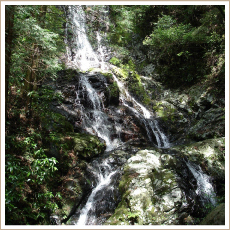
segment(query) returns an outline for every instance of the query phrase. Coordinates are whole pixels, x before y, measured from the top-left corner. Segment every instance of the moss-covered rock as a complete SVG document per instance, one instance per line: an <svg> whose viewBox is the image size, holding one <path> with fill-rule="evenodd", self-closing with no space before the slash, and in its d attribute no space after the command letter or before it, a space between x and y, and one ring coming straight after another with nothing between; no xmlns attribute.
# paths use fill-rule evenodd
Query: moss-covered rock
<svg viewBox="0 0 230 230"><path fill-rule="evenodd" d="M216 137L220 137L224 136L225 132L225 119L224 98L217 98L212 90L212 88L205 84L197 84L185 89L166 89L154 100L153 105L153 109L162 122L161 124L170 135L170 141L177 143L175 144L188 142L192 140L199 141Z"/></svg>
<svg viewBox="0 0 230 230"><path fill-rule="evenodd" d="M146 90L141 80L141 79L140 75L136 72L134 67L133 66L131 61L130 63L129 63L125 65L120 65L120 67L114 66L112 68L112 72L119 78L123 81L127 81L126 83L128 89L134 97L138 98L143 104L148 105L151 103L151 99Z"/></svg>
<svg viewBox="0 0 230 230"><path fill-rule="evenodd" d="M67 121L66 117L58 113L50 112L50 116L42 117L42 127L45 133L46 132L52 132L61 133L63 134L67 132L73 132L74 130L73 125L68 121Z"/></svg>
<svg viewBox="0 0 230 230"><path fill-rule="evenodd" d="M160 159L160 153L154 150L142 150L128 160L124 168L124 173L119 185L119 188L122 194L122 200L115 211L115 213L109 218L105 224L112 225L148 225L171 224L178 224L178 213L177 213L183 202L186 202L182 192L179 187L177 187L176 177L172 170L164 168Z"/></svg>
<svg viewBox="0 0 230 230"><path fill-rule="evenodd" d="M73 140L73 145L74 151L76 155L79 155L85 158L91 158L102 153L105 149L106 147L105 143L100 141L98 137L92 135L86 134L75 134L72 136Z"/></svg>
<svg viewBox="0 0 230 230"><path fill-rule="evenodd" d="M52 142L53 145L57 147L58 150L62 149L64 153L65 152L72 151L75 156L86 158L91 158L102 153L105 149L106 148L105 143L100 141L98 137L89 134L75 133L66 133L64 136L60 134L53 135L51 136ZM58 153L61 154L63 153Z"/></svg>
<svg viewBox="0 0 230 230"><path fill-rule="evenodd" d="M144 87L142 83L140 75L138 75L136 71L131 71L130 73L129 71L129 76L127 86L128 89L134 96L140 100L143 104L148 105L150 104L151 100Z"/></svg>
<svg viewBox="0 0 230 230"><path fill-rule="evenodd" d="M108 100L110 105L119 105L119 99L120 91L118 86L116 82L113 82L113 83L109 85L106 89L105 95L107 96Z"/></svg>
<svg viewBox="0 0 230 230"><path fill-rule="evenodd" d="M113 66L112 71L117 77L123 80L126 80L127 79L129 75L129 71L125 69L120 68L115 66Z"/></svg>
<svg viewBox="0 0 230 230"><path fill-rule="evenodd" d="M157 116L158 117L159 117L166 121L169 120L173 121L178 117L177 112L178 114L177 108L175 106L168 102L163 100L163 101L158 102L157 101L153 107L153 109L155 112Z"/></svg>
<svg viewBox="0 0 230 230"><path fill-rule="evenodd" d="M171 149L173 149L179 151L191 161L201 164L205 165L204 169L206 172L207 170L210 175L224 177L225 175L225 139L224 137L222 138L216 138L194 143L189 145L181 146L176 146Z"/></svg>
<svg viewBox="0 0 230 230"><path fill-rule="evenodd" d="M225 225L225 204L223 203L219 205L207 215L204 219L200 224L201 225Z"/></svg>
<svg viewBox="0 0 230 230"><path fill-rule="evenodd" d="M63 175L59 179L59 183L61 184L57 189L60 193L62 197L60 201L59 209L54 212L52 216L58 216L64 222L74 211L76 207L81 200L84 196L90 189L91 185L84 172L87 162L85 161L94 157L100 154L105 150L105 146L104 142L102 142L95 136L87 134L73 133L71 132L64 135L56 133L56 134L50 135L50 142L54 152L56 152L58 161L58 171Z"/></svg>
<svg viewBox="0 0 230 230"><path fill-rule="evenodd" d="M188 134L191 137L196 140L203 140L215 137L219 137L224 135L225 125L225 120L224 109L222 108L212 108L208 110L204 112L203 112L202 116L199 120L195 121L193 126L189 129Z"/></svg>
<svg viewBox="0 0 230 230"><path fill-rule="evenodd" d="M190 161L195 163L201 166L204 172L205 172L212 177L214 182L215 182L218 197L223 200L225 195L225 139L224 137L222 138L216 138L194 143L189 145L179 146L174 146L171 150L177 151L178 155L180 153L182 158L185 157Z"/></svg>
<svg viewBox="0 0 230 230"><path fill-rule="evenodd" d="M120 66L121 64L121 60L117 59L119 58L113 57L112 57L109 62L114 65L116 66Z"/></svg>

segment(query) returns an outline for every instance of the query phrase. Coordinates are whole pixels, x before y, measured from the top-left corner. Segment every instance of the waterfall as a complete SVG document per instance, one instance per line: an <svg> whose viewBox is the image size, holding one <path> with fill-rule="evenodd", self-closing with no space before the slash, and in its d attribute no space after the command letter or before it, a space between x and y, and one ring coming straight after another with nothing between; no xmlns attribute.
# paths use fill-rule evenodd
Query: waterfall
<svg viewBox="0 0 230 230"><path fill-rule="evenodd" d="M100 163L94 164L94 166L97 171L97 183L96 187L92 190L92 192L87 201L87 202L84 207L80 212L80 216L76 224L77 225L93 225L97 224L97 222L95 210L95 203L99 201L100 202L103 197L103 191L106 187L108 189L111 182L112 177L118 172L112 168L107 161L107 159L106 159ZM112 186L109 188L112 189ZM89 215L90 212L90 217Z"/></svg>
<svg viewBox="0 0 230 230"><path fill-rule="evenodd" d="M103 48L101 42L101 36L99 31L96 32L97 36L98 49L101 59L101 63L100 68L103 70L105 70L105 56L103 50Z"/></svg>
<svg viewBox="0 0 230 230"><path fill-rule="evenodd" d="M102 101L100 98L99 92L95 89L92 86L89 81L88 77L85 75L80 78L78 92L76 92L76 96L77 95L82 91L83 97L85 97L87 104L87 109L85 108L84 107L81 113L82 115L82 126L87 132L93 134L91 135L96 135L101 138L106 142L106 150L109 151L115 148L119 145L119 140L117 139L112 140L110 136L111 136L111 130L113 129L112 125L109 121L108 119L108 115L104 112L104 106Z"/></svg>
<svg viewBox="0 0 230 230"><path fill-rule="evenodd" d="M199 165L197 165L189 161L187 162L185 161L186 164L189 170L190 170L197 182L197 187L196 191L195 191L197 195L201 200L203 206L205 207L206 204L212 204L210 205L216 206L217 202L216 199L216 195L213 187L211 183L210 182L210 177L203 172Z"/></svg>
<svg viewBox="0 0 230 230"><path fill-rule="evenodd" d="M117 84L121 92L120 97L121 102L122 100L123 105L130 109L144 124L147 132L148 137L150 142L152 142L152 133L155 137L157 142L157 146L160 148L169 148L170 144L167 137L166 136L160 129L157 121L152 118L152 115L150 111L141 104L134 99L129 93L123 84L119 81L117 77L113 74L113 77ZM135 108L132 107L127 104L126 101L130 101L134 103Z"/></svg>
<svg viewBox="0 0 230 230"><path fill-rule="evenodd" d="M98 67L99 65L99 61L88 39L86 25L86 20L85 13L81 5L77 5L73 6L68 6L68 11L69 15L68 16L70 22L72 23L67 25L71 27L71 30L73 34L71 43L71 47L67 47L67 51L68 61L67 65L71 67L79 68L80 70L85 71L92 67ZM65 35L68 36L68 34Z"/></svg>
<svg viewBox="0 0 230 230"><path fill-rule="evenodd" d="M122 144L119 138L122 129L120 124L116 124L116 120L113 125L105 111L105 106L102 99L102 92L94 88L90 80L91 75L81 74L78 88L76 91L75 105L78 106L81 114L81 125L84 130L92 135L96 135L106 142L106 151L108 152L117 148ZM103 70L106 69L107 65L102 43L102 38L99 29L96 33L97 47L97 55L91 46L87 36L87 32L85 14L82 6L68 6L69 16L69 20L72 22L67 25L72 28L73 35L71 43L72 45L67 47L68 66L76 68L85 71L92 67L99 67ZM84 206L76 216L77 216L73 223L76 225L94 225L98 223L97 209L100 203L102 207L101 202L107 198L109 192L114 189L113 178L117 175L118 169L108 162L108 158L103 157L92 162L92 170L89 172L96 176L96 183ZM158 148L170 148L171 145L167 137L162 131L157 121L149 110L135 99L113 73L113 78L120 90L120 100L124 106L130 110L138 120L142 123L146 130L149 141L153 143L155 137ZM190 162L186 162L187 166L197 182L197 187L196 194L202 198L202 204L210 203L216 205L215 193L208 176L202 172L201 168ZM118 136L118 138L111 138L111 133L112 129ZM66 28L66 36L69 34ZM128 104L132 102L133 107ZM68 43L67 38L64 42ZM111 212L114 210L111 207Z"/></svg>

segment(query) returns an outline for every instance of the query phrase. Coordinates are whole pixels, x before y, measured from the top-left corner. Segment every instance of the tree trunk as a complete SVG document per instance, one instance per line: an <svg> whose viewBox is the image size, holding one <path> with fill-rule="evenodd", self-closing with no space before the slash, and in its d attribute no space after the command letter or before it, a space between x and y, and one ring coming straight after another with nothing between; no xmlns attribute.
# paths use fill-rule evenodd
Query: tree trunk
<svg viewBox="0 0 230 230"><path fill-rule="evenodd" d="M38 58L38 46L37 44L33 44L33 48L34 52L31 58L31 64L27 71L27 73L24 82L24 95L26 103L25 107L26 113L31 115L31 96L30 96L27 94L33 90L35 90L38 88L36 87L37 81L36 73Z"/></svg>
<svg viewBox="0 0 230 230"><path fill-rule="evenodd" d="M24 95L26 98L26 106L25 108L28 115L29 113L31 117L32 116L31 105L31 97L27 95L30 92L37 89L38 78L36 74L36 72L39 67L39 62L40 48L38 44L34 43L33 46L33 53L31 56L31 64L27 72L25 80L24 88L25 92ZM47 6L46 5L42 5L40 9L39 18L40 25L43 29L45 25L45 19L47 8Z"/></svg>
<svg viewBox="0 0 230 230"><path fill-rule="evenodd" d="M13 34L14 16L15 6L6 6L5 11L5 110L6 120L7 118L7 111L8 97L9 85L9 81L11 62L11 58L13 39Z"/></svg>

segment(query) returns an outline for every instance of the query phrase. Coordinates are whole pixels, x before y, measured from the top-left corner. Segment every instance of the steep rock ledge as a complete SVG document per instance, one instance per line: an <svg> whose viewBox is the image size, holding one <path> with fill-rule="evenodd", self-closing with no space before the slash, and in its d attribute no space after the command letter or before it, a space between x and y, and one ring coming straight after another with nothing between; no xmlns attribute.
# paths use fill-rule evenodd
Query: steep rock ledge
<svg viewBox="0 0 230 230"><path fill-rule="evenodd" d="M116 209L114 214L105 222L105 225L158 225L165 224L170 225L187 224L192 225L197 224L215 207L210 204L204 206L195 204L200 198L195 192L197 188L196 182L187 167L184 161L185 159L195 163L200 166L205 174L209 175L209 177L215 185L215 190L218 203L224 202L225 191L224 184L225 178L224 142L224 138L206 140L189 145L175 147L165 150L153 150L147 149L139 151L133 156L130 157L124 167L124 173L119 185L119 189L122 195L121 201ZM210 219L206 219L206 224L211 224ZM224 218L223 212L221 218Z"/></svg>

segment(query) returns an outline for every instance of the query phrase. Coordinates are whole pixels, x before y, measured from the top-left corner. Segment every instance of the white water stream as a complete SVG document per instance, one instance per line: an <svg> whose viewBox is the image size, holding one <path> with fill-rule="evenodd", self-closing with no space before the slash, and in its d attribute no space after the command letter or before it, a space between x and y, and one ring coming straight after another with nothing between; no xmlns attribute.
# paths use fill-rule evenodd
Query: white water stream
<svg viewBox="0 0 230 230"><path fill-rule="evenodd" d="M117 77L113 74L113 77L115 81L116 81L121 93L120 96L120 100L122 101L123 105L127 107L134 112L135 115L140 119L141 119L145 126L149 140L152 142L152 138L151 133L152 132L156 138L157 142L157 146L160 148L169 148L170 144L167 137L166 136L160 129L157 121L153 119L153 117L150 111L141 104L134 99L129 93L123 84L119 81ZM135 108L132 107L127 104L126 101L130 101L134 103Z"/></svg>
<svg viewBox="0 0 230 230"><path fill-rule="evenodd" d="M79 68L83 71L85 71L92 67L98 67L99 65L99 61L88 39L87 35L86 22L86 18L85 13L81 5L74 5L72 6L68 6L69 15L69 19L72 23L70 25L73 33L72 40L72 46L71 48L67 48L68 62L67 64L71 67Z"/></svg>
<svg viewBox="0 0 230 230"><path fill-rule="evenodd" d="M88 224L92 225L96 224L96 219L95 215L91 215L89 220L89 215L90 210L94 209L95 200L95 196L99 194L98 193L111 183L111 178L115 173L116 175L116 170L114 171L113 172L111 167L106 160L99 165L98 166L98 171L97 175L98 181L97 186L93 189L91 194L88 199L87 202L82 210L81 210L79 219L78 220L76 224L77 225L84 225ZM102 173L102 169L103 167L103 171Z"/></svg>
<svg viewBox="0 0 230 230"><path fill-rule="evenodd" d="M109 151L119 146L119 140L117 139L112 140L110 137L111 129L112 129L112 125L108 120L108 116L103 110L104 106L102 101L100 100L100 96L96 90L92 87L87 77L88 76L82 76L79 82L81 86L86 92L88 98L87 102L88 101L91 103L93 108L89 111L88 110L89 116L84 110L82 111L83 121L83 127L85 130L93 135L96 135L101 138L106 142L106 150Z"/></svg>
<svg viewBox="0 0 230 230"><path fill-rule="evenodd" d="M201 199L203 206L207 205L205 204L210 204L214 206L217 204L215 191L211 183L210 182L210 177L203 172L199 165L195 165L194 163L187 161L189 162L185 162L187 166L193 175L197 182L197 186L196 193Z"/></svg>
<svg viewBox="0 0 230 230"><path fill-rule="evenodd" d="M72 22L71 26L73 33L73 47L67 49L68 61L69 66L81 69L83 71L87 70L92 67L100 67L102 70L105 69L105 57L101 43L100 31L97 32L98 52L101 57L98 58L89 42L86 32L85 14L81 6L69 6L69 16ZM80 78L79 86L86 92L86 95L91 104L91 109L86 111L82 105L80 105L83 118L83 126L86 130L88 132L105 140L108 151L115 149L121 144L119 138L112 140L110 136L111 132L111 124L108 120L108 116L104 111L104 105L98 91L93 88L86 75ZM144 123L149 140L153 143L153 137L156 137L157 146L160 148L169 148L170 144L168 138L161 130L157 121L153 118L153 114L146 108L132 97L124 86L115 75L112 75L120 90L120 99L123 105L130 109L135 115L139 119ZM103 191L111 182L111 178L116 174L116 170L112 169L108 162L105 161L98 164L97 176L98 180L97 183L83 208L80 212L80 216L75 224L77 225L96 224L96 216L90 214L94 208L95 201L95 197ZM198 169L188 162L186 162L187 166L197 181L197 195L202 196L204 201L207 200L213 204L217 203L213 197L214 191L207 175L203 173L201 169ZM76 98L75 102L79 105L80 101L78 92L76 92ZM119 133L121 131L121 127L117 125L116 129ZM133 106L129 106L128 102L132 102Z"/></svg>

